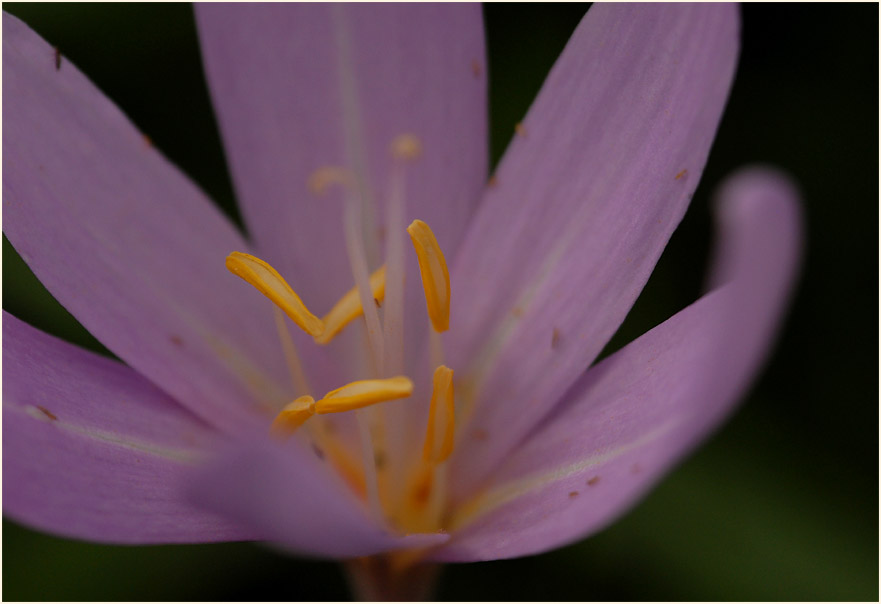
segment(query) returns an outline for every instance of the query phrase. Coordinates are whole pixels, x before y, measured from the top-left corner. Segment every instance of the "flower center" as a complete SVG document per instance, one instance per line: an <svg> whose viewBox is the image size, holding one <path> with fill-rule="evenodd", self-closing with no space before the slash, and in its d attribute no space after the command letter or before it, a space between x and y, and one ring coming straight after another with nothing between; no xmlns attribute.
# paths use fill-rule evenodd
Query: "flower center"
<svg viewBox="0 0 881 604"><path fill-rule="evenodd" d="M450 279L443 253L429 225L416 219L406 229L416 252L430 325L430 363L434 373L422 454L409 450L406 437L414 428L407 421L412 414L395 413L399 409L377 408L379 403L411 397L415 384L404 374L403 337L404 261L404 210L406 187L406 165L422 156L421 141L410 133L395 137L390 147L393 162L386 202L385 264L369 273L364 233L365 216L364 188L353 171L333 165L315 171L307 184L315 195L326 195L332 187L340 187L345 195L343 219L346 246L354 284L321 319L312 313L282 276L265 261L245 253L233 252L226 259L227 268L274 302L280 339L299 397L284 407L273 421L269 432L277 438L300 438L331 463L376 518L408 533L443 530L447 474L445 462L453 451L455 426L453 371L444 365L441 333L449 329ZM285 314L320 346L330 343L352 322L362 317L365 324L370 375L337 388L316 399L310 388L296 348L284 320ZM352 412L357 419L360 463L341 434L335 434L322 415Z"/></svg>

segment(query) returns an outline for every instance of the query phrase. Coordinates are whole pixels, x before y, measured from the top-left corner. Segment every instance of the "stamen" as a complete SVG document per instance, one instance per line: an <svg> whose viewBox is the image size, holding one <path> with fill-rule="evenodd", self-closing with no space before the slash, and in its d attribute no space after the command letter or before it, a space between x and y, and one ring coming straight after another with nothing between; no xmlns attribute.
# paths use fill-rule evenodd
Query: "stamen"
<svg viewBox="0 0 881 604"><path fill-rule="evenodd" d="M412 394L413 384L409 378L401 376L391 378L356 381L329 392L324 398L316 402L316 413L320 414L344 412L391 400L408 397Z"/></svg>
<svg viewBox="0 0 881 604"><path fill-rule="evenodd" d="M270 429L271 433L283 438L287 438L291 435L311 417L316 413L316 406L313 397L307 395L298 398L284 407L272 424Z"/></svg>
<svg viewBox="0 0 881 604"><path fill-rule="evenodd" d="M435 463L440 463L446 460L452 452L454 443L454 404L453 371L445 366L441 365L435 370L433 382L433 391L430 406L428 423L423 451L423 458L426 462Z"/></svg>
<svg viewBox="0 0 881 604"><path fill-rule="evenodd" d="M324 329L324 323L309 311L294 291L273 267L264 261L251 255L239 252L232 252L226 259L226 266L230 272L238 276L253 286L283 310L298 326L311 335L316 336L320 335Z"/></svg>
<svg viewBox="0 0 881 604"><path fill-rule="evenodd" d="M446 263L442 252L433 233L427 224L420 220L414 220L407 229L411 237L416 252L426 298L428 313L435 331L440 332L446 331L449 327L450 297L450 281Z"/></svg>
<svg viewBox="0 0 881 604"><path fill-rule="evenodd" d="M345 294L323 318L324 331L314 338L317 344L328 344L347 325L352 321L363 315L363 309L358 289L356 285ZM386 271L384 265L371 274L369 281L374 300L380 303L385 299Z"/></svg>
<svg viewBox="0 0 881 604"><path fill-rule="evenodd" d="M417 466L409 484L407 503L402 511L405 525L412 530L423 532L440 530L447 489L447 468L444 463L452 452L454 443L455 420L454 411L453 371L442 364L435 370L426 436L421 463Z"/></svg>

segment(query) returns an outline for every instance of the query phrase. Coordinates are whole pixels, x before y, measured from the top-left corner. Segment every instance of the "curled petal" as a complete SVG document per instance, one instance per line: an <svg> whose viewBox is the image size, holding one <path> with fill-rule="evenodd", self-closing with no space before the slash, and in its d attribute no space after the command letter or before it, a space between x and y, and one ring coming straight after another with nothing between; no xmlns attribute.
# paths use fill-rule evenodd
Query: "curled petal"
<svg viewBox="0 0 881 604"><path fill-rule="evenodd" d="M752 170L737 175L721 190L721 235L714 271L720 285L706 296L586 372L561 404L494 475L488 487L468 501L460 502L455 539L437 554L437 559L449 561L481 560L526 555L559 546L599 530L620 515L676 462L724 419L766 355L791 287L798 260L801 222L794 189L782 175L763 170Z"/></svg>

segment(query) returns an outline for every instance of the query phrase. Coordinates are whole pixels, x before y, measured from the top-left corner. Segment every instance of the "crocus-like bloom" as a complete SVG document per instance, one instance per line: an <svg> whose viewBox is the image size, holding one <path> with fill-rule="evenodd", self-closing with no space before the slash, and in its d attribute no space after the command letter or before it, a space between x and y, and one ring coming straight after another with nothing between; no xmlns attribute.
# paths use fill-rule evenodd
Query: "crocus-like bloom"
<svg viewBox="0 0 881 604"><path fill-rule="evenodd" d="M751 170L732 178L719 195L720 236L707 295L625 347L591 367L637 297L697 186L735 72L739 30L737 8L726 5L595 5L578 27L487 185L486 76L480 9L474 5L197 5L195 9L205 66L238 198L251 238L247 241L82 74L17 19L3 16L3 206L7 237L42 282L125 365L66 345L8 315L4 316L3 511L18 521L61 535L114 543L170 543L257 539L316 556L381 560L400 574L417 561L473 561L526 555L569 543L610 523L725 417L765 354L796 265L799 223L793 188L771 171Z"/></svg>

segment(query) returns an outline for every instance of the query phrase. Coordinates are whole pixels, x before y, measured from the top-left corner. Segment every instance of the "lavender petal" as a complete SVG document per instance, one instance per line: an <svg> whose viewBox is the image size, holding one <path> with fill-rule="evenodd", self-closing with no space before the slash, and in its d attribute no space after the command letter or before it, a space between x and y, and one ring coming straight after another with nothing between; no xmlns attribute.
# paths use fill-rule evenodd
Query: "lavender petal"
<svg viewBox="0 0 881 604"><path fill-rule="evenodd" d="M459 521L464 523L449 544L435 555L438 560L461 561L507 558L545 551L596 532L622 514L676 463L724 420L766 357L790 291L798 262L801 234L801 218L793 186L781 175L760 168L736 175L723 187L719 212L721 231L713 273L720 287L585 373L550 417L516 449Z"/></svg>
<svg viewBox="0 0 881 604"><path fill-rule="evenodd" d="M231 250L247 250L247 245L233 226L189 179L172 166L106 97L67 60L57 68L54 49L13 16L3 14L3 169L4 233L47 289L97 338L124 361L207 421L238 433L269 422L259 413L260 405L282 404L290 394L283 389L288 377L277 336L269 302L226 271L223 260Z"/></svg>
<svg viewBox="0 0 881 604"><path fill-rule="evenodd" d="M457 497L473 489L557 401L604 347L638 296L696 188L728 95L738 52L739 19L736 6L667 4L596 4L587 13L542 88L497 171L497 183L485 197L452 271L453 309L449 356L453 367L471 369L457 376L477 409L471 420L472 434L489 434L489 438L465 438L453 459Z"/></svg>
<svg viewBox="0 0 881 604"><path fill-rule="evenodd" d="M309 190L310 175L325 165L360 169L378 219L364 239L378 238L380 245L369 253L378 268L392 166L390 143L398 134L413 133L422 141L423 156L406 167L406 224L416 217L427 221L448 250L457 248L487 177L486 72L481 15L479 5L335 4L203 4L195 7L207 77L243 214L259 251L318 309L328 309L353 283L343 238L341 194L333 189L325 198Z"/></svg>
<svg viewBox="0 0 881 604"><path fill-rule="evenodd" d="M187 468L207 456L217 434L134 371L119 363L82 350L42 333L4 312L3 321L3 514L21 523L59 535L102 542L131 544L212 542L255 538L254 534L218 516L196 508L184 498L182 484Z"/></svg>

